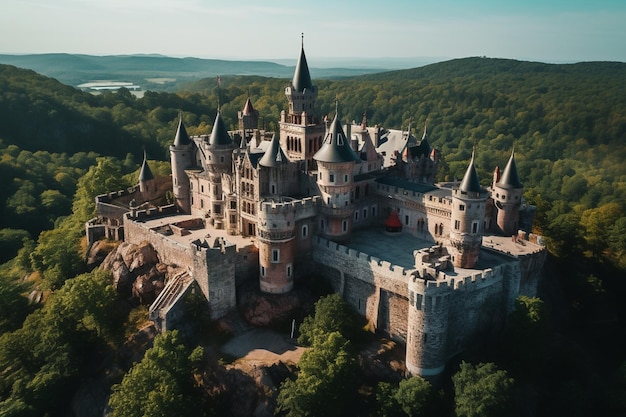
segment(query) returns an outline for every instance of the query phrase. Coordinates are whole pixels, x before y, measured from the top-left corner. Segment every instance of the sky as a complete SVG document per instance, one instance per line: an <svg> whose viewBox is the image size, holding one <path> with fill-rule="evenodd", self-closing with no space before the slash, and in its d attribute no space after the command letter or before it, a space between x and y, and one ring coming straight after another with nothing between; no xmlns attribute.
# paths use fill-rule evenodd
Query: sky
<svg viewBox="0 0 626 417"><path fill-rule="evenodd" d="M202 0L0 0L0 53L10 54L63 52L96 55L157 54L179 57L190 56L206 58L255 60L297 59L304 32L304 46L310 66L315 66L315 59L380 58L403 58L426 57L455 58L483 56L547 62L626 61L626 1L622 0L376 0L311 0L307 1L249 0L226 1Z"/></svg>

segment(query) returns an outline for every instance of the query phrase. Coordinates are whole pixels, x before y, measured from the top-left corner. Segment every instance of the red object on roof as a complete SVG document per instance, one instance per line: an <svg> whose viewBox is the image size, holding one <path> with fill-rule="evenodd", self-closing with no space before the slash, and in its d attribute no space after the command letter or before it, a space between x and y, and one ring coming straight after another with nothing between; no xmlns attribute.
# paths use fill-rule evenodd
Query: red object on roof
<svg viewBox="0 0 626 417"><path fill-rule="evenodd" d="M392 228L397 229L402 228L402 224L396 211L395 210L391 212L390 216L386 219L384 225L388 228Z"/></svg>
<svg viewBox="0 0 626 417"><path fill-rule="evenodd" d="M244 115L251 115L254 111L254 109L250 100L248 97L244 107L243 112Z"/></svg>

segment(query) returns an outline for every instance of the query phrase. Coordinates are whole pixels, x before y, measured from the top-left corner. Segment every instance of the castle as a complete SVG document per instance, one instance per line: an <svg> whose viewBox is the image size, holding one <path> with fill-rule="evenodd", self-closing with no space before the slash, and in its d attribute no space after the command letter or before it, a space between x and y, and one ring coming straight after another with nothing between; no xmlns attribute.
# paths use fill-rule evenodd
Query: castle
<svg viewBox="0 0 626 417"><path fill-rule="evenodd" d="M512 153L502 172L496 168L490 188L480 184L472 157L461 182L434 184L442 154L430 146L426 129L420 139L407 131L368 126L367 120L342 124L338 104L333 120L316 114L317 87L313 85L303 47L292 80L285 89L289 109L280 114L279 133L267 132L259 127L259 114L249 98L238 115L238 130L228 132L219 110L210 135L189 137L181 117L170 149L172 177L154 178L144 158L137 187L96 197L98 217L86 225L89 240L104 236L134 243L150 241L162 261L184 267L183 272L170 279L150 308L150 316L160 330L176 327L184 317L184 297L198 288L207 300L212 319L217 319L236 309L236 290L238 282L255 276L262 292L279 294L291 291L297 279L314 271L370 322L374 328L405 344L407 372L428 377L441 374L448 359L486 335L502 328L519 295L535 296L546 252L539 237L530 233L535 208L522 202L523 189ZM167 191L173 196L173 204L164 204Z"/></svg>

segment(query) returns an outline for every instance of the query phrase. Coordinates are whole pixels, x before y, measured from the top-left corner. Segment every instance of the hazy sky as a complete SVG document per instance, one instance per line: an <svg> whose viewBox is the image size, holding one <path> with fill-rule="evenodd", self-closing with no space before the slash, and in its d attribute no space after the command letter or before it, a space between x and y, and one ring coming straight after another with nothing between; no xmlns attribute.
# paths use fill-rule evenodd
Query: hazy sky
<svg viewBox="0 0 626 417"><path fill-rule="evenodd" d="M304 44L309 64L313 66L315 57L463 57L480 55L548 62L606 60L626 62L626 1L622 0L386 0L312 0L306 1L244 0L0 0L0 53L36 53L61 52L100 55L146 53L232 59L261 59L296 58L299 50L301 32L305 33Z"/></svg>

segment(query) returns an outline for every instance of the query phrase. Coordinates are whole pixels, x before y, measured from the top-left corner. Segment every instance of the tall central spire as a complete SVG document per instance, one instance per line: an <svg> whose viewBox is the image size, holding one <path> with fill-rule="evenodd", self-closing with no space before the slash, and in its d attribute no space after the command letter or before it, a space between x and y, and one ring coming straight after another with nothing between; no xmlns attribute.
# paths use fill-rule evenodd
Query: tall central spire
<svg viewBox="0 0 626 417"><path fill-rule="evenodd" d="M304 51L303 42L303 32L302 35L302 42L300 55L298 60L293 78L292 83L296 91L302 92L306 89L310 90L313 86L306 58Z"/></svg>

